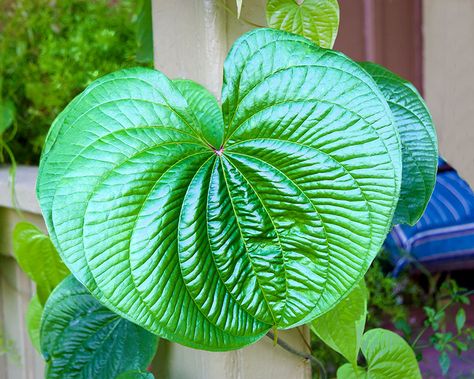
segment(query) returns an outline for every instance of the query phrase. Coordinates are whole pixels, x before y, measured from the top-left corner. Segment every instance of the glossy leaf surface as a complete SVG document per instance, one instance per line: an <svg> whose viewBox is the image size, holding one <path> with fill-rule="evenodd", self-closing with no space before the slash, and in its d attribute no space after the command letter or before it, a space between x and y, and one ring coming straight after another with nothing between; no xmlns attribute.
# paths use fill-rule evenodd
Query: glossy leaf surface
<svg viewBox="0 0 474 379"><path fill-rule="evenodd" d="M314 320L310 325L311 329L323 342L342 355L353 365L357 365L357 358L361 346L365 325L367 313L367 305L368 295L364 280L362 280L354 288L349 295L328 312Z"/></svg>
<svg viewBox="0 0 474 379"><path fill-rule="evenodd" d="M45 306L40 330L42 354L47 362L46 379L52 379L97 378L112 379L122 372L130 370L145 370L150 363L156 351L158 338L140 327L122 318L103 306L71 275L64 280L52 293Z"/></svg>
<svg viewBox="0 0 474 379"><path fill-rule="evenodd" d="M300 1L292 0L268 0L266 9L268 26L301 35L311 40L323 48L332 48L334 44L337 34L339 25L339 6L337 0L304 0Z"/></svg>
<svg viewBox="0 0 474 379"><path fill-rule="evenodd" d="M395 333L384 329L372 329L365 333L362 342L362 351L366 359L368 365L367 369L357 368L358 377L352 365L346 364L340 367L337 372L337 379L365 378L370 379L421 379L421 376L416 358L414 352L405 340ZM361 374L365 371L365 376Z"/></svg>
<svg viewBox="0 0 474 379"><path fill-rule="evenodd" d="M39 353L40 350L40 328L41 318L43 311L43 307L37 295L34 295L30 301L28 307L26 314L26 322L28 335L32 344Z"/></svg>
<svg viewBox="0 0 474 379"><path fill-rule="evenodd" d="M200 85L187 81L170 81L160 72L143 68L118 71L94 82L57 117L47 139L40 167L38 195L48 228L66 264L99 300L123 316L161 336L192 347L213 350L235 349L256 341L272 327L287 328L310 321L336 304L362 277L386 237L398 197L401 174L400 144L387 103L369 75L344 55L319 48L305 38L276 30L259 29L242 36L234 45L225 61L222 106Z"/></svg>
<svg viewBox="0 0 474 379"><path fill-rule="evenodd" d="M384 95L394 115L395 124L398 129L402 145L403 171L400 197L393 221L394 224L404 223L413 225L421 218L433 192L436 179L438 156L438 147L436 133L430 113L424 101L414 86L409 82L403 79L381 66L369 62L365 62L360 65L373 77Z"/></svg>
<svg viewBox="0 0 474 379"><path fill-rule="evenodd" d="M13 245L15 257L22 270L36 283L37 293L41 304L44 304L49 295L52 291L69 273L69 271L60 258L54 246L48 236L47 236L35 226L26 222L20 222L15 227L13 234Z"/></svg>

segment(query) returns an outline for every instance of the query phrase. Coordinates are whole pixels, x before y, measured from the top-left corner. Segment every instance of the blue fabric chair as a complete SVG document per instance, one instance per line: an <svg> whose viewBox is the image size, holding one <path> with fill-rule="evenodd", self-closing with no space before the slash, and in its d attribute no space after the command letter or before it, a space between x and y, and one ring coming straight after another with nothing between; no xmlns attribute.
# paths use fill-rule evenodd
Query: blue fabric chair
<svg viewBox="0 0 474 379"><path fill-rule="evenodd" d="M474 268L474 194L469 186L450 165L440 158L437 179L433 194L424 214L417 224L412 227L405 225L398 225L394 227L386 240L385 245L395 266L394 275L398 274L402 268L412 260L416 260L432 271L443 271Z"/></svg>

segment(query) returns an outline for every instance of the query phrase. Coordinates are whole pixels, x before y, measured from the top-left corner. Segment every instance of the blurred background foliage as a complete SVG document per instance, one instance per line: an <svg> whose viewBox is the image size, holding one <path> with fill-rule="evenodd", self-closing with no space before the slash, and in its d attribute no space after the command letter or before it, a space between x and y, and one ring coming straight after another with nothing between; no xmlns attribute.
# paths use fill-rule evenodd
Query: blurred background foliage
<svg viewBox="0 0 474 379"><path fill-rule="evenodd" d="M0 104L13 104L13 121L8 131L4 133L3 139L10 147L18 163L25 164L37 164L45 136L53 120L64 107L93 80L108 73L122 68L140 65L152 66L152 50L146 46L152 46L151 29L146 30L151 23L150 1L116 0L70 0L66 1L40 0L5 0L0 3Z"/></svg>
<svg viewBox="0 0 474 379"><path fill-rule="evenodd" d="M366 275L365 280L369 295L366 330L376 328L385 328L394 331L405 338L414 350L418 360L422 360L424 355L434 350L439 353L439 363L444 376L450 368L450 359L446 354L453 352L463 361L462 354L469 350L474 348L474 329L465 323L465 312L464 307L470 303L469 297L474 293L461 286L470 283L470 271L449 273L431 273L418 262L415 267L408 267L396 277L392 276L393 265L386 250L382 250L373 262ZM324 364L329 378L335 377L337 368L347 362L344 358L325 344L316 336L312 333L311 340L311 350L313 355ZM459 325L459 315L464 315L464 321ZM315 373L313 378L318 379L317 370L313 370ZM464 376L447 376L459 379ZM364 365L363 357L359 357Z"/></svg>

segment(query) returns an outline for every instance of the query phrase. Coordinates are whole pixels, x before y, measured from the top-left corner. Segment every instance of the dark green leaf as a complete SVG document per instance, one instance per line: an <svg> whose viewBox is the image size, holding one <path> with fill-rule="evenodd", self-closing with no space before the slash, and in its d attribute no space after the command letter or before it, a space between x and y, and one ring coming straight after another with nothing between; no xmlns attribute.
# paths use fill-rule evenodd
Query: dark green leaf
<svg viewBox="0 0 474 379"><path fill-rule="evenodd" d="M416 354L416 358L417 362L419 362L423 360L423 352L421 351L417 351Z"/></svg>
<svg viewBox="0 0 474 379"><path fill-rule="evenodd" d="M357 359L361 344L365 326L367 311L367 305L368 295L364 280L356 285L349 295L328 312L312 321L311 326L311 330L329 346L341 354L353 365L357 365Z"/></svg>
<svg viewBox="0 0 474 379"><path fill-rule="evenodd" d="M360 280L380 248L391 225L401 180L401 150L389 107L371 77L355 63L338 53L322 49L302 37L271 29L257 29L238 39L225 62L221 114L214 99L200 86L187 82L174 82L155 70L132 69L116 72L94 82L59 115L48 135L40 166L37 192L50 234L69 268L103 304L156 334L194 348L224 350L239 348L260 339L272 327L287 328L310 321L335 306Z"/></svg>
<svg viewBox="0 0 474 379"><path fill-rule="evenodd" d="M405 337L410 336L412 332L412 329L409 323L404 319L397 319L394 324L395 327L403 333Z"/></svg>
<svg viewBox="0 0 474 379"><path fill-rule="evenodd" d="M461 333L466 321L466 315L464 309L460 308L457 313L456 316L455 320L458 333Z"/></svg>
<svg viewBox="0 0 474 379"><path fill-rule="evenodd" d="M451 361L446 351L442 351L440 355L438 361L443 375L446 375L449 370L451 363Z"/></svg>
<svg viewBox="0 0 474 379"><path fill-rule="evenodd" d="M39 353L40 349L40 328L41 318L43 311L43 307L37 295L36 295L30 300L26 314L26 323L27 327L28 335L32 344Z"/></svg>
<svg viewBox="0 0 474 379"><path fill-rule="evenodd" d="M22 270L36 283L38 296L41 304L44 304L52 290L69 274L69 270L62 262L57 252L50 239L34 225L26 222L20 222L15 227L13 234L13 245L15 257Z"/></svg>
<svg viewBox="0 0 474 379"><path fill-rule="evenodd" d="M266 10L268 26L301 35L302 35L324 48L332 48L334 44L337 34L339 25L339 6L337 0L268 0Z"/></svg>
<svg viewBox="0 0 474 379"><path fill-rule="evenodd" d="M100 304L73 276L69 276L52 293L45 306L41 326L41 346L42 354L47 362L46 379L67 379L114 378L123 371L134 370L145 370L150 363L156 351L158 338L140 327L120 317Z"/></svg>
<svg viewBox="0 0 474 379"><path fill-rule="evenodd" d="M414 86L410 83L384 68L372 63L366 62L360 64L375 80L388 102L391 109L399 132L402 145L403 161L403 171L401 191L393 222L395 224L405 223L413 225L421 218L432 194L436 179L438 156L438 149L436 133L430 113L424 101Z"/></svg>
<svg viewBox="0 0 474 379"><path fill-rule="evenodd" d="M152 0L140 0L140 10L136 22L136 30L138 47L137 51L136 58L138 62L148 63L152 63L154 59L153 52L153 39L152 16Z"/></svg>

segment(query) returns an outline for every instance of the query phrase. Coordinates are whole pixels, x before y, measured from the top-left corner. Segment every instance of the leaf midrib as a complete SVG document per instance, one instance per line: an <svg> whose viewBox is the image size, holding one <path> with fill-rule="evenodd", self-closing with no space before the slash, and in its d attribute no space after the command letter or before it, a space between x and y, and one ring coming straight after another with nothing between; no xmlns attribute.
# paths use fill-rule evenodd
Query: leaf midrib
<svg viewBox="0 0 474 379"><path fill-rule="evenodd" d="M267 298L265 294L265 291L262 286L260 282L259 278L257 274L252 260L250 256L248 247L246 243L244 235L240 225L239 218L235 209L235 207L229 187L222 161L222 157L219 160L225 183L226 187L226 191L228 195L236 221L242 241L244 245L252 270L253 271L258 285L262 293L263 297L271 316L273 320L273 325L277 326L278 322Z"/></svg>
<svg viewBox="0 0 474 379"><path fill-rule="evenodd" d="M285 252L282 246L281 239L280 235L272 218L268 210L260 196L250 182L245 176L232 162L229 158L227 160L244 179L248 184L259 200L263 208L267 214L271 222L277 237L278 243L282 257L284 262L283 267L284 272L285 288L284 303L283 308L280 315L279 314L280 319L285 312L287 304L289 291L288 284L288 276L287 272L286 267L287 260Z"/></svg>

